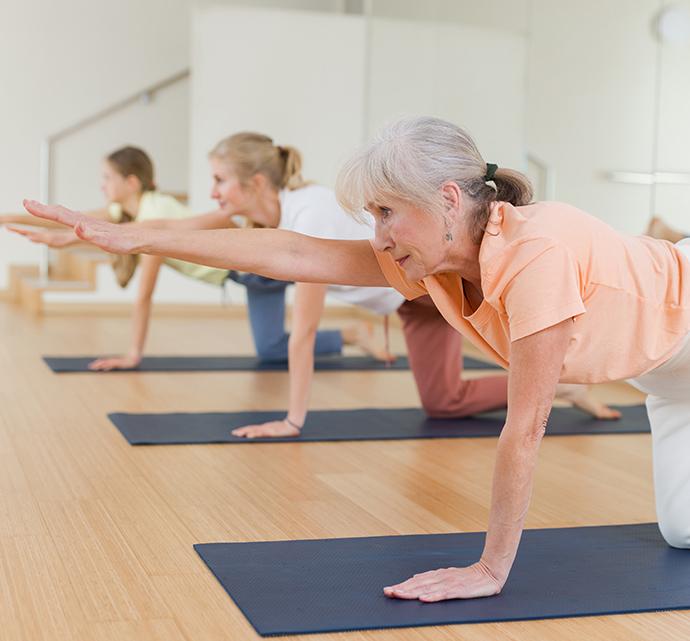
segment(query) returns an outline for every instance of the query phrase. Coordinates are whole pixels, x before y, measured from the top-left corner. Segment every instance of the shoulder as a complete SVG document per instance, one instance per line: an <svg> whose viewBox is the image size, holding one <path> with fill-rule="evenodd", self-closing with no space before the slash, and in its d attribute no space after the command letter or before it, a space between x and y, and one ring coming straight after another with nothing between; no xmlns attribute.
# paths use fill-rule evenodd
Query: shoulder
<svg viewBox="0 0 690 641"><path fill-rule="evenodd" d="M328 205L337 207L337 202L334 192L330 189L320 185L312 184L295 190L282 190L280 193L281 206L286 209L298 209L307 207Z"/></svg>
<svg viewBox="0 0 690 641"><path fill-rule="evenodd" d="M338 222L347 223L344 219L346 215L339 206L332 190L318 185L310 185L293 191L284 190L280 192L281 217L280 228L296 231L310 235L329 237L339 237L337 231L339 227Z"/></svg>
<svg viewBox="0 0 690 641"><path fill-rule="evenodd" d="M539 202L524 206L515 207L507 203L494 203L480 249L480 263L487 267L495 261L503 262L519 255L527 257L531 255L535 256L550 248L559 247L565 251L571 246L579 252L582 247L591 245L591 239L602 234L615 233L607 224L593 216L573 206L559 202Z"/></svg>

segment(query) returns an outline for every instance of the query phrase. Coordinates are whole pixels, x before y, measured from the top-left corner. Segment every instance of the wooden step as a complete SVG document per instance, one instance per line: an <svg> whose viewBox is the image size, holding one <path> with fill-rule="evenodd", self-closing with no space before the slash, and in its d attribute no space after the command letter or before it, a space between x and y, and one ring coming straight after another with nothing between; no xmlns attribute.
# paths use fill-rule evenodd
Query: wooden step
<svg viewBox="0 0 690 641"><path fill-rule="evenodd" d="M37 277L28 277L20 278L17 302L27 310L35 314L41 314L43 311L43 292L54 291L93 291L95 288L93 282L73 279L65 280L47 280Z"/></svg>
<svg viewBox="0 0 690 641"><path fill-rule="evenodd" d="M94 291L96 287L97 269L98 265L109 260L107 254L89 247L78 247L59 251L56 262L51 267L51 272L48 280L40 279L39 274L39 267L30 265L10 265L9 270L9 283L3 298L20 305L35 314L41 314L44 310L43 293L59 291Z"/></svg>

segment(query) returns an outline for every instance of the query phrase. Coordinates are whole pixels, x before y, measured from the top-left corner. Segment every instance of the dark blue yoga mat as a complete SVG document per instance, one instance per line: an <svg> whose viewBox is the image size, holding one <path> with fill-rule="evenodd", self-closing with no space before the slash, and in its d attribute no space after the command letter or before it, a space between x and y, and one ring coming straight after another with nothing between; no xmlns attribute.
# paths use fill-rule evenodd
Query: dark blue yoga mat
<svg viewBox="0 0 690 641"><path fill-rule="evenodd" d="M155 445L215 443L297 442L363 440L386 440L479 437L494 437L499 435L505 421L505 411L495 412L462 419L429 419L419 408L391 409L326 410L310 412L300 437L250 439L235 437L230 433L233 428L284 418L286 412L188 413L140 414L114 413L107 415L131 445ZM596 420L573 408L553 408L548 424L546 435L642 433L650 431L645 406L617 407L624 415L617 421Z"/></svg>
<svg viewBox="0 0 690 641"><path fill-rule="evenodd" d="M485 533L449 534L241 543L213 543L194 545L197 552L258 633L263 636L344 631L602 615L667 610L690 609L690 551L667 547L654 524L526 530L511 574L500 595L488 598L430 603L389 599L382 594L382 587L401 582L417 573L434 569L470 565L481 557Z"/></svg>
<svg viewBox="0 0 690 641"><path fill-rule="evenodd" d="M136 368L125 370L113 370L109 372L182 372L241 371L287 371L287 362L262 362L252 356L190 356L158 357L143 357L141 364ZM368 356L334 356L315 358L315 367L316 371L355 371L368 370L383 371L387 370L396 371L410 369L407 357L399 355L393 363L387 364ZM97 358L93 356L82 356L78 357L42 357L54 373L71 373L92 372L88 368L88 364ZM466 357L463 364L466 369L501 369L497 364Z"/></svg>

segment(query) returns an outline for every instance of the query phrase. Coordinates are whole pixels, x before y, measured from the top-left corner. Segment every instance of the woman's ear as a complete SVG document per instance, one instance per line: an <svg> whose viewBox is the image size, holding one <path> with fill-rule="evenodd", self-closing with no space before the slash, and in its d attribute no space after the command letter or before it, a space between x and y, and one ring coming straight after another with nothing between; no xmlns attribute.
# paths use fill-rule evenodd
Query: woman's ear
<svg viewBox="0 0 690 641"><path fill-rule="evenodd" d="M131 174L125 177L125 182L128 188L136 192L143 192L143 186L140 179L134 174Z"/></svg>
<svg viewBox="0 0 690 641"><path fill-rule="evenodd" d="M446 181L441 187L441 192L444 204L445 211L448 213L453 212L459 212L462 205L462 192L459 186L454 181Z"/></svg>
<svg viewBox="0 0 690 641"><path fill-rule="evenodd" d="M247 183L247 184L253 191L257 193L261 193L265 190L268 183L268 179L263 173L257 173L252 175Z"/></svg>

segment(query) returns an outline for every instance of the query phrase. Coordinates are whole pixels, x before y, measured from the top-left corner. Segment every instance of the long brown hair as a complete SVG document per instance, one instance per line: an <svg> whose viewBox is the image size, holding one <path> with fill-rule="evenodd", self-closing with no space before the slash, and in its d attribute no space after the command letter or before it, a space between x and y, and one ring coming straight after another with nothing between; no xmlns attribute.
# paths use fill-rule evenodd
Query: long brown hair
<svg viewBox="0 0 690 641"><path fill-rule="evenodd" d="M131 146L127 146L116 150L106 157L107 162L120 174L125 178L131 175L135 176L139 181L141 185L142 192L152 191L156 190L156 186L154 176L154 168L150 157L142 149Z"/></svg>
<svg viewBox="0 0 690 641"><path fill-rule="evenodd" d="M156 190L153 162L146 152L139 148L131 146L125 146L110 153L106 158L107 162L123 177L134 176L139 180L142 193ZM111 264L117 281L121 288L125 288L133 276L139 260L139 255L112 255ZM126 223L134 220L134 215L122 209L119 223Z"/></svg>

